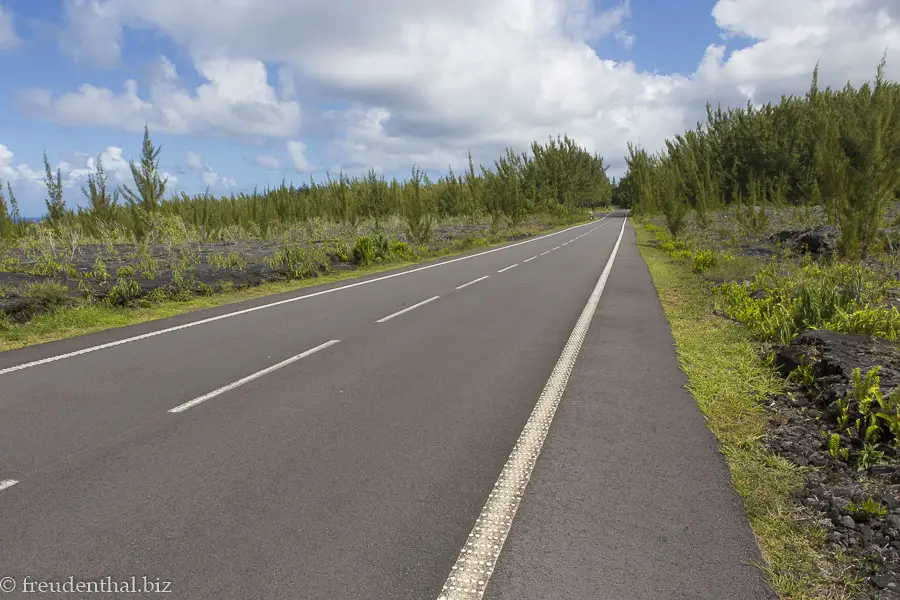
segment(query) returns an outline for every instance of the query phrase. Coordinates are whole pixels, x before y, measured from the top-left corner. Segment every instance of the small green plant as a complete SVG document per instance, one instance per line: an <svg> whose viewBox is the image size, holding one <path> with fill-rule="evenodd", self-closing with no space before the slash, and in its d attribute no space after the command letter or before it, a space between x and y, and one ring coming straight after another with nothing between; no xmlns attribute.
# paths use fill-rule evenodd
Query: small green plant
<svg viewBox="0 0 900 600"><path fill-rule="evenodd" d="M210 265L216 269L228 269L243 272L248 264L248 260L236 252L231 252L227 255L220 253L214 253L209 255L208 260Z"/></svg>
<svg viewBox="0 0 900 600"><path fill-rule="evenodd" d="M866 470L889 462L888 450L892 447L896 451L900 449L900 388L885 396L880 389L879 367L875 367L863 375L858 367L853 371L850 388L846 396L836 400L833 413L838 431L850 438L850 446L859 449L848 454L841 451L840 458L855 465L860 470ZM833 456L838 457L831 449L835 434L829 440L829 453Z"/></svg>
<svg viewBox="0 0 900 600"><path fill-rule="evenodd" d="M289 279L303 279L317 276L323 262L316 252L308 250L298 245L287 245L277 250L272 256L266 258L267 265Z"/></svg>
<svg viewBox="0 0 900 600"><path fill-rule="evenodd" d="M829 434L823 431L823 435L827 437L828 441L828 452L831 457L836 459L840 459L845 461L849 460L849 449L841 446L841 436L836 433Z"/></svg>
<svg viewBox="0 0 900 600"><path fill-rule="evenodd" d="M117 280L115 285L111 289L103 301L109 306L125 306L140 296L141 290L140 286L134 279L135 270L133 266L127 265L120 267L117 271L116 276Z"/></svg>
<svg viewBox="0 0 900 600"><path fill-rule="evenodd" d="M702 274L712 267L715 262L715 256L712 250L705 249L693 254L692 269L694 273Z"/></svg>
<svg viewBox="0 0 900 600"><path fill-rule="evenodd" d="M805 354L802 357L802 363L793 371L788 376L788 381L800 384L800 385L810 387L815 384L815 363L807 358Z"/></svg>
<svg viewBox="0 0 900 600"><path fill-rule="evenodd" d="M387 240L379 235L374 236L364 236L357 238L351 250L354 263L364 267L374 263L382 261L388 253Z"/></svg>
<svg viewBox="0 0 900 600"><path fill-rule="evenodd" d="M137 265L137 270L147 279L154 280L158 274L160 269L160 263L158 259L154 258L146 244L142 244L139 253L139 261Z"/></svg>
<svg viewBox="0 0 900 600"><path fill-rule="evenodd" d="M888 513L887 508L879 502L870 497L858 503L850 502L845 508L856 521L868 521L874 519L880 519L885 517Z"/></svg>

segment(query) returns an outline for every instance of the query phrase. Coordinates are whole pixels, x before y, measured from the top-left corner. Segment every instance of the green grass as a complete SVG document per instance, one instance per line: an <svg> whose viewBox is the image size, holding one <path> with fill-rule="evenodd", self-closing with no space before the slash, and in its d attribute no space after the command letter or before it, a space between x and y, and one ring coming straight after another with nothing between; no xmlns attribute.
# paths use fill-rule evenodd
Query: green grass
<svg viewBox="0 0 900 600"><path fill-rule="evenodd" d="M691 262L670 259L665 252L650 245L653 235L637 225L640 250L650 270L675 340L679 358L689 381L689 388L706 418L708 426L717 438L730 470L734 486L741 496L764 561L760 566L769 577L772 587L781 598L795 600L849 599L857 592L859 583L851 574L851 560L826 550L825 532L806 521L790 495L804 486L802 470L766 450L762 444L769 419L762 405L766 398L780 391L784 383L761 358L761 348L742 325L715 316L710 283L693 273Z"/></svg>
<svg viewBox="0 0 900 600"><path fill-rule="evenodd" d="M511 242L499 235L485 238L470 238L451 241L449 246L412 260L397 260L386 263L375 263L350 270L302 279L267 283L257 286L223 292L208 296L197 296L184 301L168 300L145 307L111 307L99 302L79 302L73 306L61 306L51 311L39 314L22 325L0 319L0 352L110 329L164 318L198 310L345 280L370 274L393 270L439 258L455 256L471 251L498 247ZM529 227L521 229L517 234L544 235L574 226L570 223L547 228Z"/></svg>

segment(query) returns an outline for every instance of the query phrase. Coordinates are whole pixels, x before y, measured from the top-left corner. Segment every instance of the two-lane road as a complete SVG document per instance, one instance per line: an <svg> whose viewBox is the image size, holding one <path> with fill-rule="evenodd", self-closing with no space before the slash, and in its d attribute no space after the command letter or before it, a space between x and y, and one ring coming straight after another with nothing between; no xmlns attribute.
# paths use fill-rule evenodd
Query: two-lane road
<svg viewBox="0 0 900 600"><path fill-rule="evenodd" d="M654 576L652 567L609 572L593 567L567 574L571 589L538 590L528 583L542 563L528 544L559 544L568 536L562 527L541 530L541 541L512 526L506 563L499 552L519 502L529 518L584 520L578 512L604 510L591 501L555 503L542 492L531 506L527 489L499 518L488 510L506 487L497 478L509 471L523 484L534 466L535 481L565 499L572 488L556 489L553 472L583 473L598 490L610 473L591 468L620 451L597 441L594 428L578 427L562 441L550 426L547 447L566 441L591 452L554 451L551 474L538 457L544 439L525 426L537 403L547 424L561 395L561 408L608 404L613 414L640 389L641 381L579 377L579 350L593 348L605 327L625 328L637 310L660 310L651 286L624 295L618 283L650 282L625 219L615 213L605 219L493 250L409 269L65 341L0 354L0 568L21 587L25 577L47 581L147 578L169 581L175 598L343 599L476 597L514 590L517 598L645 598L644 589L664 590L653 598L758 598L765 591L758 573L745 562L759 559L725 469L697 410L681 388L671 348L621 335L604 342L605 350L627 355L646 354L679 408L660 411L670 431L656 431L652 449L678 435L670 454L695 445L668 483L703 482L695 497L681 488L674 497L708 511L691 517L694 527L711 527L709 543L668 558L665 570L690 562L696 587L630 585ZM606 532L603 514L595 514L583 548L569 544L555 551L557 560L570 553L586 565L615 547L634 553L659 541L640 523ZM498 550L475 568L466 548L481 535ZM623 474L666 459L638 452L631 462L606 466ZM614 322L602 317L610 295L621 305ZM669 335L663 319L652 324L657 341ZM653 397L642 406L643 413L668 398ZM701 563L707 553L716 552L715 569ZM615 595L602 595L612 577L618 582ZM566 564L553 560L555 572L562 575ZM626 485L647 486L646 477ZM496 562L499 576L487 581Z"/></svg>

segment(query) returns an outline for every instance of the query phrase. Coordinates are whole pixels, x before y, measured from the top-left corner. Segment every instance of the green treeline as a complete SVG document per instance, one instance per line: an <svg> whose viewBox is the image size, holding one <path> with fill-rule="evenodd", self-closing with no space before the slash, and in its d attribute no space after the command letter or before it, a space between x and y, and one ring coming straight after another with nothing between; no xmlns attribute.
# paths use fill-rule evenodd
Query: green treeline
<svg viewBox="0 0 900 600"><path fill-rule="evenodd" d="M664 214L671 233L678 236L690 211L694 212L699 226L709 226L709 212L727 207L741 220L765 220L767 207L791 205L825 205L830 223L841 230L841 253L846 256L863 256L875 250L886 204L900 197L900 84L886 80L882 60L874 82L855 88L848 83L842 90L819 89L817 65L810 88L804 96L783 96L777 104L713 110L708 104L706 123L666 141L666 149L653 155L636 146L628 145L627 170L614 189L614 203L644 214Z"/></svg>
<svg viewBox="0 0 900 600"><path fill-rule="evenodd" d="M154 146L146 127L140 160L131 163L132 182L118 187L110 186L100 158L82 190L87 206L67 207L60 172L53 174L45 154L46 220L51 226L61 225L79 228L88 236L103 238L113 231L140 241L154 225L154 215L174 215L209 239L216 239L223 230L236 228L248 234L265 237L274 226L282 227L320 219L357 226L366 221L378 228L389 216L401 217L414 237L425 240L430 234L433 220L444 217L463 217L475 222L488 217L495 230L504 223L514 228L529 214L544 213L560 217L583 215L586 206L608 204L613 191L602 158L583 149L567 136L531 145L531 152L518 154L510 150L495 161L492 169L474 165L470 154L467 168L460 175L452 171L434 181L415 165L406 181L387 180L372 169L364 177L351 177L343 173L327 176L327 182L298 185L284 183L274 188L222 197L167 193L167 182L159 171L160 147ZM0 195L0 237L25 236L34 226L18 219L18 205L8 182Z"/></svg>

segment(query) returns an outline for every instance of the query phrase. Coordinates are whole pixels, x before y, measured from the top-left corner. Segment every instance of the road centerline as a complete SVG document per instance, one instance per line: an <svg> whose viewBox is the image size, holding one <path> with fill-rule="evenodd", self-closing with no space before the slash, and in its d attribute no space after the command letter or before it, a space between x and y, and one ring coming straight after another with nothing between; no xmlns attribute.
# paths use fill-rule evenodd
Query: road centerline
<svg viewBox="0 0 900 600"><path fill-rule="evenodd" d="M254 380L266 375L333 345L338 343L341 340L331 340L304 352L291 357L267 368L247 376L241 379L177 406L169 410L170 413L180 413L208 400L239 387Z"/></svg>
<svg viewBox="0 0 900 600"><path fill-rule="evenodd" d="M413 305L391 314L376 321L377 323L381 323L385 322L410 311L422 306L440 298L440 296L434 296L430 298Z"/></svg>
<svg viewBox="0 0 900 600"><path fill-rule="evenodd" d="M455 288L456 290L460 290L484 280L489 278L490 277L486 275L484 276L476 279L463 284Z"/></svg>
<svg viewBox="0 0 900 600"><path fill-rule="evenodd" d="M533 256L529 258L524 260L523 263L526 263L531 261L537 258L537 256Z"/></svg>
<svg viewBox="0 0 900 600"><path fill-rule="evenodd" d="M510 530L518 508L550 427L603 292L621 243L626 223L626 218L607 262L530 416L485 504L440 593L437 600L480 600L484 594Z"/></svg>
<svg viewBox="0 0 900 600"><path fill-rule="evenodd" d="M497 273L502 273L518 266L518 263L514 263L516 264L511 265L497 271Z"/></svg>

